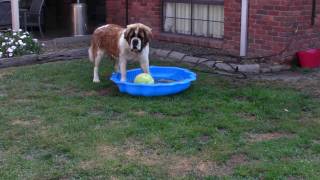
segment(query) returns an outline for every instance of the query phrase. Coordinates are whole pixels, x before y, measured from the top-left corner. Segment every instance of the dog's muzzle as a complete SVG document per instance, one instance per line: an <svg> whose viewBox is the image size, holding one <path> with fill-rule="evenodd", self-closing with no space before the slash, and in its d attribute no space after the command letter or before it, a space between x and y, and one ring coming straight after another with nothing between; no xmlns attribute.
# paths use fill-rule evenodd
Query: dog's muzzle
<svg viewBox="0 0 320 180"><path fill-rule="evenodd" d="M135 37L133 39L132 37L130 48L131 48L131 52L132 51L140 52L141 50L141 40L139 38Z"/></svg>

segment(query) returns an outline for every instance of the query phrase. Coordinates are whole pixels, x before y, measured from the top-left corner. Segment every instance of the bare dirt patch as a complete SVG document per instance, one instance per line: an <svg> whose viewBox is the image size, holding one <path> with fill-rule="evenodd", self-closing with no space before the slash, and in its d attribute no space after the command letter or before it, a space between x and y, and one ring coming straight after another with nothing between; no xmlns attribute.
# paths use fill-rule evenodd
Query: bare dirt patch
<svg viewBox="0 0 320 180"><path fill-rule="evenodd" d="M97 153L102 157L107 159L111 159L115 158L115 157L118 153L118 149L112 146L106 145L99 145L97 148Z"/></svg>
<svg viewBox="0 0 320 180"><path fill-rule="evenodd" d="M273 133L254 134L249 133L248 135L247 133L247 140L250 142L254 142L252 143L257 142L266 141L282 138L293 138L294 136L294 134L286 133L277 132L273 132Z"/></svg>
<svg viewBox="0 0 320 180"><path fill-rule="evenodd" d="M320 95L320 88L319 90L320 83L320 69L314 69L309 72L305 73L297 71L292 71L276 73L266 75L262 75L254 77L252 78L267 81L271 81L275 83L278 83L282 85L284 84L311 95L319 99Z"/></svg>
<svg viewBox="0 0 320 180"><path fill-rule="evenodd" d="M201 144L207 144L211 139L212 138L208 135L203 135L199 137L198 140Z"/></svg>
<svg viewBox="0 0 320 180"><path fill-rule="evenodd" d="M247 157L246 155L242 154L236 154L232 156L231 157L227 162L227 165L231 166L234 165L238 165L243 164L248 162Z"/></svg>
<svg viewBox="0 0 320 180"><path fill-rule="evenodd" d="M116 86L109 86L109 87L102 89L101 89L97 91L98 95L103 96L118 96L119 94L118 90Z"/></svg>
<svg viewBox="0 0 320 180"><path fill-rule="evenodd" d="M230 157L230 159L224 163L218 163L214 161L210 160L205 160L200 157L202 156L183 156L172 154L164 154L160 152L156 149L149 149L142 144L134 142L129 142L122 147L118 148L106 145L99 145L97 148L98 155L99 153L103 159L111 159L120 156L126 157L127 159L143 164L147 166L152 166L156 168L161 168L168 173L169 177L184 177L190 174L194 174L199 177L210 176L220 176L232 175L235 168L240 165L248 163L246 155L242 154L236 154ZM79 164L82 169L93 167L95 166L91 165L97 163L93 161L86 161Z"/></svg>
<svg viewBox="0 0 320 180"><path fill-rule="evenodd" d="M209 175L218 176L224 176L233 174L234 168L238 166L239 165L248 163L247 158L244 154L234 154L236 155L232 155L230 159L224 164L218 164L214 162L210 161L202 161L199 163L197 165L198 174L201 176L211 176Z"/></svg>
<svg viewBox="0 0 320 180"><path fill-rule="evenodd" d="M168 171L169 171L169 175L175 177L179 177L187 175L187 174L192 172L194 168L196 160L192 158L188 157L181 157L175 156L177 157L170 157L168 161L173 163L169 164Z"/></svg>
<svg viewBox="0 0 320 180"><path fill-rule="evenodd" d="M139 152L133 148L131 148L125 152L125 155L129 157L135 157L139 155Z"/></svg>
<svg viewBox="0 0 320 180"><path fill-rule="evenodd" d="M90 96L94 96L98 94L96 91L90 90L92 91L87 91L83 93L83 96L90 97Z"/></svg>
<svg viewBox="0 0 320 180"><path fill-rule="evenodd" d="M18 126L22 126L26 127L27 126L36 125L41 123L41 121L37 119L30 120L26 121L28 120L15 119L11 121L11 125Z"/></svg>
<svg viewBox="0 0 320 180"><path fill-rule="evenodd" d="M81 168L83 170L88 170L93 169L97 167L98 167L97 161L91 160L87 161L83 161L79 163L79 168Z"/></svg>
<svg viewBox="0 0 320 180"><path fill-rule="evenodd" d="M256 121L257 119L256 115L252 113L239 113L236 115L240 118L250 122L251 121Z"/></svg>
<svg viewBox="0 0 320 180"><path fill-rule="evenodd" d="M5 77L13 74L15 72L12 70L6 70L2 69L0 72L0 79L4 78Z"/></svg>
<svg viewBox="0 0 320 180"><path fill-rule="evenodd" d="M129 159L134 160L148 166L154 166L163 168L167 171L169 176L174 177L184 177L189 174L195 174L200 177L209 176L222 176L231 175L235 167L242 164L248 163L246 155L242 154L238 154L232 155L228 161L224 163L220 164L214 161L210 160L202 160L201 155L197 156L183 156L171 154L162 154L154 149L147 149L141 144L131 142L126 149L125 154ZM202 137L204 141L208 141L210 138L206 136Z"/></svg>
<svg viewBox="0 0 320 180"><path fill-rule="evenodd" d="M96 147L97 158L82 161L78 164L78 168L82 170L91 170L103 165L104 161L107 160L111 160L117 158L120 153L119 149L109 145L101 144Z"/></svg>
<svg viewBox="0 0 320 180"><path fill-rule="evenodd" d="M148 114L148 112L141 110L137 110L139 111L134 111L133 114L137 116L141 116L140 117L144 116Z"/></svg>

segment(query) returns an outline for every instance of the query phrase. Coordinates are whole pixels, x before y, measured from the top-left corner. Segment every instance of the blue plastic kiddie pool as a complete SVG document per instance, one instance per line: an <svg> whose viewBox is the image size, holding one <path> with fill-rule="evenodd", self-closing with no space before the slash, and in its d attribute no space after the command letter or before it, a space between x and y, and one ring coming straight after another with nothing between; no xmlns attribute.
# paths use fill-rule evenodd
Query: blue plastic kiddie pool
<svg viewBox="0 0 320 180"><path fill-rule="evenodd" d="M185 90L190 87L192 81L196 81L196 74L187 69L175 67L170 67L150 66L150 72L155 81L155 84L138 84L133 82L135 78L138 74L142 73L142 69L133 69L127 71L127 82L120 82L121 77L120 73L113 73L110 79L118 86L120 92L129 94L135 96L163 96L167 95L176 94Z"/></svg>

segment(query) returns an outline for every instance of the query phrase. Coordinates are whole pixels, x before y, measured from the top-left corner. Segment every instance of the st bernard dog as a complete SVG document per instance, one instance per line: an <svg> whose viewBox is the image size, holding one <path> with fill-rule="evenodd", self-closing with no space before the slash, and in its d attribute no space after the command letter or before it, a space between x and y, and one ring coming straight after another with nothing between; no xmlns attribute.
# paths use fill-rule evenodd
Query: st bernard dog
<svg viewBox="0 0 320 180"><path fill-rule="evenodd" d="M115 59L115 70L121 73L121 81L126 81L126 67L127 61L132 60L138 60L142 69L144 73L149 73L149 43L152 35L151 28L147 26L139 23L129 25L125 28L114 24L110 24L97 28L94 32L92 36L91 43L89 50L89 57L90 61L94 63L93 82L97 83L100 82L99 75L98 76L100 62L104 55L108 55L113 59Z"/></svg>

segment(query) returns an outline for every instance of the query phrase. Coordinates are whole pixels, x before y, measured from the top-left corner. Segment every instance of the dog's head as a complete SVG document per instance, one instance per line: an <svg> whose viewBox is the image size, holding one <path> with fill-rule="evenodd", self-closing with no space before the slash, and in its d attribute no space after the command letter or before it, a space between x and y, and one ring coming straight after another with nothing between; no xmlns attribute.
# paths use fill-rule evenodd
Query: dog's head
<svg viewBox="0 0 320 180"><path fill-rule="evenodd" d="M147 26L140 23L135 23L137 24L132 24L127 26L126 31L125 29L124 37L128 43L131 49L131 51L137 52L141 52L147 45L150 41L152 36L151 28Z"/></svg>

